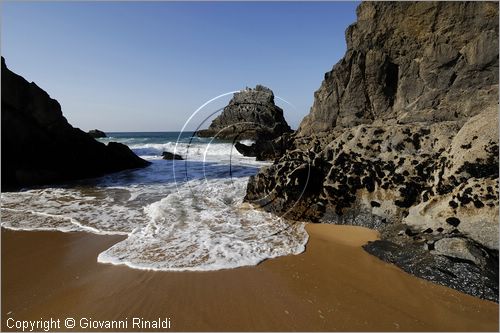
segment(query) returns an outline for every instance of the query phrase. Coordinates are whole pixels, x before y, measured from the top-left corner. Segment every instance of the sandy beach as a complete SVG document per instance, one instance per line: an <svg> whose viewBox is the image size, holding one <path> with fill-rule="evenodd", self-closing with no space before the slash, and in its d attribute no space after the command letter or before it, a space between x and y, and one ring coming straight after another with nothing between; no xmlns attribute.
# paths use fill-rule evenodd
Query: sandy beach
<svg viewBox="0 0 500 333"><path fill-rule="evenodd" d="M81 318L96 320L129 320L128 330L139 330L131 327L131 318L136 317L151 320L170 318L171 331L399 331L498 331L498 304L481 300L417 278L364 252L360 246L367 241L377 239L377 232L359 227L309 224L306 228L311 237L304 254L268 260L256 266L209 272L159 272L135 270L127 267L96 263L97 254L123 238L116 236L100 236L86 233L30 232L13 231L2 229L2 331L9 330L5 323L9 317L17 320L62 319L72 316L77 322L76 330L85 330L77 325Z"/></svg>

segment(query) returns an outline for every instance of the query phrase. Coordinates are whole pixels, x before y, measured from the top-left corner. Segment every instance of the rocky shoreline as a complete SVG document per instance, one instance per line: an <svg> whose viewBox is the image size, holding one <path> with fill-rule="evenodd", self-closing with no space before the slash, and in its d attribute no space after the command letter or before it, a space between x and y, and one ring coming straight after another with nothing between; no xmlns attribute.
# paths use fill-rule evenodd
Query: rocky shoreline
<svg viewBox="0 0 500 333"><path fill-rule="evenodd" d="M326 76L315 96L314 104L296 132L289 136L282 154L269 166L250 179L245 200L285 217L316 222L359 225L379 230L383 239L364 245L366 251L415 275L478 297L498 302L498 3L390 3L364 2L357 9L358 20L346 30L347 53Z"/></svg>

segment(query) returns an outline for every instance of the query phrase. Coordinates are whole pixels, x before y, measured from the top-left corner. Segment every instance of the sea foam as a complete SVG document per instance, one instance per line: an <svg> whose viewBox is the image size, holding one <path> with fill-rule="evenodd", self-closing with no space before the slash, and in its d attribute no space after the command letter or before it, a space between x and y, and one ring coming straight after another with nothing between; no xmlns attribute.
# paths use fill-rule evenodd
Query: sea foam
<svg viewBox="0 0 500 333"><path fill-rule="evenodd" d="M248 177L256 173L259 167L268 163L257 162L236 152L231 143L185 142L148 143L143 140L129 140L128 144L136 153L149 151L144 156L152 161L152 165L144 169L124 171L95 179L77 182L63 186L29 190L18 192L2 193L2 227L18 230L55 230L65 232L83 231L98 234L128 235L126 239L99 254L98 261L103 263L120 264L139 269L178 271L182 270L199 271L223 269L256 264L266 259L303 252L308 238L303 223L294 223L255 208L242 200L245 194ZM182 154L186 161L168 161L157 158L165 150Z"/></svg>
<svg viewBox="0 0 500 333"><path fill-rule="evenodd" d="M241 202L246 186L246 177L231 181L230 185L227 180L194 181L185 185L177 192L170 194L165 198L146 207L145 212L150 219L146 227L135 230L123 241L116 244L99 255L98 261L103 263L124 264L133 268L176 271L190 270L194 271L213 270L257 264L263 260L289 254L297 254L303 252L307 237L303 223L293 223L258 210Z"/></svg>

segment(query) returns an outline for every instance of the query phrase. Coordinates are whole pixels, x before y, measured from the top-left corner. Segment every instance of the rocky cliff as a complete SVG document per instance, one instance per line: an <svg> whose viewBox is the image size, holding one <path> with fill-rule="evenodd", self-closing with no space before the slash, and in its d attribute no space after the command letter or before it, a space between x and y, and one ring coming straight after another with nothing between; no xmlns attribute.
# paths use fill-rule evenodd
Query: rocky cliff
<svg viewBox="0 0 500 333"><path fill-rule="evenodd" d="M27 186L47 184L64 181L97 176L126 169L144 167L150 163L135 155L127 146L112 142L106 145L97 141L88 134L71 126L62 114L60 104L34 83L30 83L7 68L3 56L1 63L2 84L1 141L1 182L2 190L9 190Z"/></svg>
<svg viewBox="0 0 500 333"><path fill-rule="evenodd" d="M247 139L257 140L260 139L271 140L291 131L283 115L283 110L275 105L273 92L268 88L257 84L255 89L247 88L235 94L228 104L223 110L221 114L213 120L208 129L198 131L196 135L206 137L216 137L220 139L242 140Z"/></svg>
<svg viewBox="0 0 500 333"><path fill-rule="evenodd" d="M320 89L315 93L315 101L310 113L301 123L299 132L306 135L336 127L351 127L362 124L374 124L450 121L466 119L479 113L489 106L497 104L498 88L498 4L494 2L475 3L471 2L396 2L388 4L373 2L361 3L357 10L357 21L346 29L347 53L325 77Z"/></svg>
<svg viewBox="0 0 500 333"><path fill-rule="evenodd" d="M463 291L476 296L498 301L498 3L476 2L366 2L359 6L357 11L358 21L346 30L347 53L325 77L320 89L315 93L314 105L290 140L283 155L249 181L246 199L266 209L289 218L319 222L361 225L381 231L382 240L366 244L365 250L416 275Z"/></svg>

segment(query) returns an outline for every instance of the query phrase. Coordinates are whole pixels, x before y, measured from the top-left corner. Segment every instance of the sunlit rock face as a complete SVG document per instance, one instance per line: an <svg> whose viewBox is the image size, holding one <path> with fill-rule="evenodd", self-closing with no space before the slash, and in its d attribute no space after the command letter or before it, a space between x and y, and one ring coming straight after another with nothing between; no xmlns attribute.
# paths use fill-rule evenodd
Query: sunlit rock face
<svg viewBox="0 0 500 333"><path fill-rule="evenodd" d="M381 231L382 240L368 244L364 249L386 261L395 263L410 273L487 299L498 301L498 3L474 2L364 2L357 8L358 21L346 29L347 53L325 77L315 97L310 113L304 118L298 130L287 143L283 153L274 163L250 179L245 199L268 210L294 219L366 226Z"/></svg>

